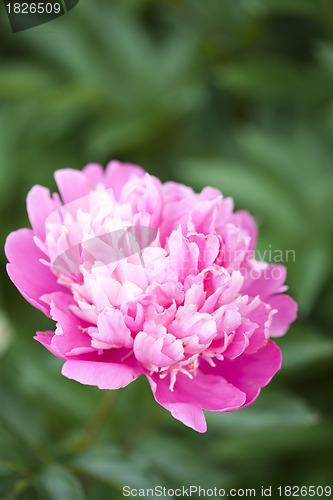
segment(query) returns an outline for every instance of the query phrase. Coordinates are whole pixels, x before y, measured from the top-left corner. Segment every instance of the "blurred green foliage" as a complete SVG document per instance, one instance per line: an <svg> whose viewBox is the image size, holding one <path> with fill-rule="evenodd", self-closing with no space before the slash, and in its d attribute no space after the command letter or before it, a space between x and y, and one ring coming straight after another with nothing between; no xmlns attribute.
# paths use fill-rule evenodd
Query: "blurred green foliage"
<svg viewBox="0 0 333 500"><path fill-rule="evenodd" d="M61 362L32 340L35 331L54 327L52 323L23 301L4 271L5 257L1 253L0 331L0 499L67 500L122 498L122 486L140 487L192 485L223 488L256 488L259 495L261 486L298 485L327 485L332 481L333 417L332 413L333 235L332 213L333 203L333 12L331 0L113 0L82 1L69 14L41 27L12 35L2 6L0 22L0 191L1 247L8 232L28 224L24 201L28 190L36 183L55 189L53 171L65 167L79 168L91 161L104 164L112 158L135 162L163 180L174 179L199 189L210 184L235 200L236 207L251 210L259 225L259 249L294 249L296 257L287 263L290 291L299 303L299 319L286 336L278 341L284 356L283 368L253 406L231 414L207 414L208 433L200 436L175 420L154 402L147 383L140 379L118 393L102 391L67 380L60 375Z"/></svg>

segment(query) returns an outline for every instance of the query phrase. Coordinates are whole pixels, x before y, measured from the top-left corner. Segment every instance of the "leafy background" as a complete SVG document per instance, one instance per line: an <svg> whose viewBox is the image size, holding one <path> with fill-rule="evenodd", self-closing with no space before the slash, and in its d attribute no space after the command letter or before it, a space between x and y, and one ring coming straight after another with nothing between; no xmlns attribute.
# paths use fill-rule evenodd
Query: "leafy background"
<svg viewBox="0 0 333 500"><path fill-rule="evenodd" d="M61 362L31 339L35 331L52 328L53 324L23 300L5 273L5 255L1 252L0 329L0 499L67 500L122 498L123 484L136 488L160 485L170 488L192 485L223 488L256 488L258 494L262 486L331 484L333 467L332 384L333 247L332 204L333 170L333 9L330 0L126 0L83 0L69 14L40 27L12 35L3 7L0 22L0 192L1 248L9 231L28 225L25 209L26 192L36 183L55 189L53 171L65 167L79 168L91 161L105 164L112 158L138 163L163 180L174 179L199 189L209 184L234 197L236 207L251 210L260 226L259 249L295 249L296 259L287 263L289 289L299 304L299 319L279 342L284 358L283 368L252 407L230 414L207 414L208 432L201 436L173 419L169 413L154 403L147 383L141 379L117 393L79 385L60 376Z"/></svg>

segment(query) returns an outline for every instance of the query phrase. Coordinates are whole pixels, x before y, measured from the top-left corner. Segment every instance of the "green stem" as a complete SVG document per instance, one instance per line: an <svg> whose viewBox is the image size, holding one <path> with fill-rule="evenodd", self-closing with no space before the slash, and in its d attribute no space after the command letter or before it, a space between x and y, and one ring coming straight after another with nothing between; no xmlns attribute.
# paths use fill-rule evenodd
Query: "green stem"
<svg viewBox="0 0 333 500"><path fill-rule="evenodd" d="M75 444L73 446L73 451L77 452L90 447L95 441L98 435L98 434L110 412L110 410L117 396L118 392L117 390L107 390L99 405L94 413L83 429L79 437L75 440Z"/></svg>

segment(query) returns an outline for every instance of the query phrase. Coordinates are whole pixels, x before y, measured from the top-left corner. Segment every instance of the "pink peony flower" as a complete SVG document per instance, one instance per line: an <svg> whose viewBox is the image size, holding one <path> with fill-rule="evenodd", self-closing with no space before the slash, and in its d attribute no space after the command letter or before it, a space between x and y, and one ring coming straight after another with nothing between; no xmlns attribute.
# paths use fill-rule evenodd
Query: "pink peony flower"
<svg viewBox="0 0 333 500"><path fill-rule="evenodd" d="M27 196L27 209L32 229L19 229L8 236L5 249L8 260L8 274L23 296L34 306L56 321L56 331L38 332L35 338L57 357L66 360L61 371L68 378L104 389L117 389L127 385L141 375L145 375L150 383L156 401L171 412L174 417L199 432L207 431L203 409L219 412L233 411L251 404L281 366L281 351L269 337L282 336L296 317L297 306L293 299L284 294L285 267L257 261L254 256L257 234L256 223L246 211L233 212L233 201L210 186L198 194L189 187L173 182L163 183L137 166L113 161L104 170L100 165L90 164L81 171L67 169L56 171L55 177L62 198L39 185L33 187Z"/></svg>

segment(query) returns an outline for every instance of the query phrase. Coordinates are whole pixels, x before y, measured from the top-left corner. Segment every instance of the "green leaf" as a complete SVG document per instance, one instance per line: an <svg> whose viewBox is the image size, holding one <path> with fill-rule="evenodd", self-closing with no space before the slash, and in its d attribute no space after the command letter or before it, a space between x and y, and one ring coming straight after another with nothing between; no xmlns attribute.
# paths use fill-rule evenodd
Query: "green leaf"
<svg viewBox="0 0 333 500"><path fill-rule="evenodd" d="M41 458L38 454L38 450L27 440L23 432L15 427L15 423L8 422L0 415L0 467L24 475L31 468L35 467L41 463ZM21 422L21 426L26 425L26 422Z"/></svg>
<svg viewBox="0 0 333 500"><path fill-rule="evenodd" d="M119 489L121 489L125 484L136 488L143 488L152 487L156 484L159 484L160 478L153 471L152 463L142 454L134 451L130 452L126 452L114 446L106 446L93 449L76 456L71 465L81 473L85 473Z"/></svg>
<svg viewBox="0 0 333 500"><path fill-rule="evenodd" d="M332 79L333 77L333 43L326 43L322 42L317 44L316 53L317 58L322 67L328 74Z"/></svg>
<svg viewBox="0 0 333 500"><path fill-rule="evenodd" d="M293 103L301 101L303 105L323 97L323 90L328 94L329 87L316 71L310 70L304 66L297 67L286 59L279 58L272 56L266 58L262 57L247 56L246 58L238 58L230 62L226 62L217 72L217 80L224 87L238 94L253 98L264 99L274 99L292 101Z"/></svg>
<svg viewBox="0 0 333 500"><path fill-rule="evenodd" d="M57 358L44 351L40 351L39 347L32 339L29 348L29 356L16 352L13 357L19 360L19 369L16 377L16 381L21 391L31 397L38 394L37 403L43 400L43 410L50 410L54 417L56 415L65 419L85 421L88 415L92 413L101 396L100 391L94 387L88 387L80 385L67 379L61 375L61 367L63 362Z"/></svg>
<svg viewBox="0 0 333 500"><path fill-rule="evenodd" d="M229 471L219 468L217 469L213 464L209 464L209 457L206 457L205 462L206 467L203 470L203 457L193 445L185 446L185 443L170 436L152 434L140 444L140 449L152 462L155 468L159 470L163 475L167 477L171 486L182 485L189 486L195 484L199 484L203 487L209 488L213 485L223 487L231 483L233 478Z"/></svg>
<svg viewBox="0 0 333 500"><path fill-rule="evenodd" d="M278 344L282 351L283 356L282 367L282 373L287 373L295 371L307 369L311 364L325 360L333 357L333 341L331 338L323 336L318 330L308 325L304 325L296 323L284 337L278 339Z"/></svg>
<svg viewBox="0 0 333 500"><path fill-rule="evenodd" d="M266 0L262 3L264 3L266 9L268 9L272 12L276 11L279 12L307 14L314 14L318 13L318 5L311 0Z"/></svg>
<svg viewBox="0 0 333 500"><path fill-rule="evenodd" d="M312 238L309 234L305 241L304 246L297 249L293 272L295 275L295 279L293 283L293 289L295 292L295 297L304 315L309 315L327 279L327 274L330 267L332 251L327 241L316 238Z"/></svg>
<svg viewBox="0 0 333 500"><path fill-rule="evenodd" d="M225 435L217 441L215 451L222 459L232 463L245 464L256 459L260 464L263 460L277 460L278 457L285 457L294 454L298 457L305 452L312 456L322 452L329 451L332 447L333 430L329 422L324 423L326 424L307 426L294 426L288 428L282 425L267 429L259 429L245 435L242 432L240 435L228 437Z"/></svg>
<svg viewBox="0 0 333 500"><path fill-rule="evenodd" d="M25 61L21 60L22 61L17 60L14 64L8 64L2 67L2 70L0 76L0 97L9 98L26 98L29 96L34 96L36 92L38 93L50 84L51 79L45 75L41 68L35 67L35 65L28 65Z"/></svg>
<svg viewBox="0 0 333 500"><path fill-rule="evenodd" d="M69 470L60 465L53 464L46 467L39 476L35 477L35 485L44 493L46 500L84 500L86 497L81 484L75 476L69 472Z"/></svg>

